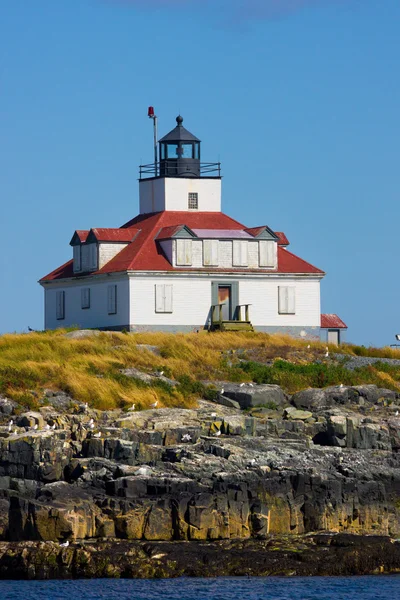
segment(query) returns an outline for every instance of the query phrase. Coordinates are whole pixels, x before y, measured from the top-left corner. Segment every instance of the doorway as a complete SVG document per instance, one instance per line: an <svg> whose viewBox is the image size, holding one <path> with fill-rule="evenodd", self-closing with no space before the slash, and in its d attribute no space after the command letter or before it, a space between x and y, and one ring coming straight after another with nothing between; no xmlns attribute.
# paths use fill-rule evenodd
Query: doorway
<svg viewBox="0 0 400 600"><path fill-rule="evenodd" d="M340 339L339 330L328 330L328 343L330 344L339 345L340 341Z"/></svg>
<svg viewBox="0 0 400 600"><path fill-rule="evenodd" d="M218 304L222 304L221 318L223 321L227 321L231 320L232 316L232 291L230 285L218 285Z"/></svg>

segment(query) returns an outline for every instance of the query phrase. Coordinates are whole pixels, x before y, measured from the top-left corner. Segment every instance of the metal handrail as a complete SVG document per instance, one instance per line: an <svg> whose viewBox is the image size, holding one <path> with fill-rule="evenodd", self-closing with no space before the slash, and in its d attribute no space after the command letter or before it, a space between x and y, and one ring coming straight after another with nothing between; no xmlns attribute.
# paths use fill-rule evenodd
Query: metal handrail
<svg viewBox="0 0 400 600"><path fill-rule="evenodd" d="M169 172L172 177L176 174L177 164L175 159L167 159L166 160L139 166L139 179L145 178L144 175L148 175L150 177L157 177L161 172L161 164L164 175L168 176ZM221 162L215 163L199 163L200 176L215 172L217 177L221 177ZM190 159L194 163L196 159ZM171 160L171 166L167 163ZM187 174L193 174L188 171ZM175 176L179 176L179 174Z"/></svg>

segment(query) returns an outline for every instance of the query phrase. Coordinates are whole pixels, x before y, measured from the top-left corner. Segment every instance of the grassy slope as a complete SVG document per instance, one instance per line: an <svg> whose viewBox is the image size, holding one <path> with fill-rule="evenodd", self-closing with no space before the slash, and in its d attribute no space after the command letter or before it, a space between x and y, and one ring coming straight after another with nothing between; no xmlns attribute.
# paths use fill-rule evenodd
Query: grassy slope
<svg viewBox="0 0 400 600"><path fill-rule="evenodd" d="M176 334L148 333L136 334L102 333L98 336L79 340L66 338L63 330L52 332L17 335L4 335L0 337L0 393L16 400L25 406L34 408L43 403L44 389L63 390L79 401L86 402L97 409L126 408L135 402L138 408L146 408L157 398L162 406L192 406L199 394L207 395L206 389L197 382L205 380L255 381L259 383L276 383L291 393L309 387L322 387L327 385L373 383L396 390L400 389L400 368L381 364L351 372L343 368L341 364L324 357L326 349L325 344L304 342L285 336L256 333L224 333ZM165 374L182 383L178 391L160 382L151 387L121 374L120 369L134 367L149 372L164 370ZM400 358L400 351L389 348L371 349L347 345L339 351L347 354ZM140 343L159 347L161 356L139 347ZM330 347L331 354L338 349Z"/></svg>

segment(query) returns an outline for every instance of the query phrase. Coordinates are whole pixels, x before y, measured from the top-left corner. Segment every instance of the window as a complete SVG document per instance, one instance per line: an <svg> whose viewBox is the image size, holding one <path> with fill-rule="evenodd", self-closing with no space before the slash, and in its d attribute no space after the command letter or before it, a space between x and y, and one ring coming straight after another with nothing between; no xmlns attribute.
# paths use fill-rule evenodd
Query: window
<svg viewBox="0 0 400 600"><path fill-rule="evenodd" d="M295 286L278 286L278 308L279 314L295 314Z"/></svg>
<svg viewBox="0 0 400 600"><path fill-rule="evenodd" d="M177 239L176 242L176 266L188 266L192 265L192 239Z"/></svg>
<svg viewBox="0 0 400 600"><path fill-rule="evenodd" d="M248 259L247 252L248 248L247 241L239 240L233 240L233 266L248 266Z"/></svg>
<svg viewBox="0 0 400 600"><path fill-rule="evenodd" d="M81 246L79 245L73 247L73 251L74 269L75 272L81 271L82 266L81 259Z"/></svg>
<svg viewBox="0 0 400 600"><path fill-rule="evenodd" d="M173 303L172 284L155 284L155 313L173 313Z"/></svg>
<svg viewBox="0 0 400 600"><path fill-rule="evenodd" d="M204 266L218 266L219 262L219 240L203 240L203 262Z"/></svg>
<svg viewBox="0 0 400 600"><path fill-rule="evenodd" d="M196 192L189 192L188 195L188 209L193 210L197 210L198 208L198 193Z"/></svg>
<svg viewBox="0 0 400 600"><path fill-rule="evenodd" d="M81 291L81 308L84 309L89 309L90 307L90 288L83 288Z"/></svg>
<svg viewBox="0 0 400 600"><path fill-rule="evenodd" d="M109 285L107 289L107 298L108 310L108 314L116 314L117 312L117 286L115 285Z"/></svg>
<svg viewBox="0 0 400 600"><path fill-rule="evenodd" d="M93 244L95 243L89 245L89 258L90 270L96 270L97 268L97 244Z"/></svg>
<svg viewBox="0 0 400 600"><path fill-rule="evenodd" d="M259 267L267 267L274 268L276 265L276 242L272 241L260 240L259 243Z"/></svg>
<svg viewBox="0 0 400 600"><path fill-rule="evenodd" d="M56 316L57 320L63 320L65 317L65 292L63 291L57 291L56 294Z"/></svg>

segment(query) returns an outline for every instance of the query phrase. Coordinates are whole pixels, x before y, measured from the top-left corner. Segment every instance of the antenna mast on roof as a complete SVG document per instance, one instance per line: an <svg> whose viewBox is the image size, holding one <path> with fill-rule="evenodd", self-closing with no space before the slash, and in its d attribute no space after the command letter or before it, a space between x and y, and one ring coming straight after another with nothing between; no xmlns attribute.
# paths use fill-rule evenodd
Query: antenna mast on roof
<svg viewBox="0 0 400 600"><path fill-rule="evenodd" d="M157 165L158 163L157 142L157 116L156 116L154 111L154 107L150 106L148 109L148 117L152 119L153 119L154 141L154 171L156 178L158 174L158 169Z"/></svg>

